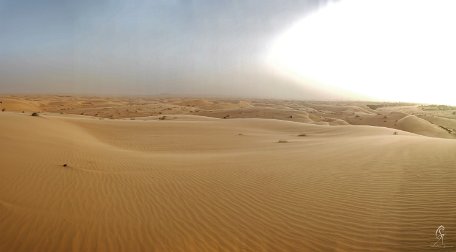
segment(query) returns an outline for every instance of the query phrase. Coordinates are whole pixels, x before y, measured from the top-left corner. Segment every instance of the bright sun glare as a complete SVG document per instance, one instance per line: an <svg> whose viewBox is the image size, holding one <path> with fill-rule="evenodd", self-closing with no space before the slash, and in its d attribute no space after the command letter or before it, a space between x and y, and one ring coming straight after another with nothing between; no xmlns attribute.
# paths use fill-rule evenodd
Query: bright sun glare
<svg viewBox="0 0 456 252"><path fill-rule="evenodd" d="M343 0L324 7L296 23L275 40L268 55L268 63L288 77L304 82L309 79L321 88L346 91L363 97L377 100L432 103L456 105L456 0Z"/></svg>

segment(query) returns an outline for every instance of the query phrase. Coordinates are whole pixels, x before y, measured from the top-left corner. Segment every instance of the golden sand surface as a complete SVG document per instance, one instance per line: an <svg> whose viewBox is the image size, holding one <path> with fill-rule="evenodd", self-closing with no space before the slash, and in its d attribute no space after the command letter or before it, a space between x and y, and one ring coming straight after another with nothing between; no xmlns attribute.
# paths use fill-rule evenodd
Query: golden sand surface
<svg viewBox="0 0 456 252"><path fill-rule="evenodd" d="M373 109L370 103L345 103L256 100L226 100L183 98L120 98L40 96L3 96L0 107L5 109L0 115L0 251L415 251L432 250L431 246L435 241L435 229L440 225L446 226L446 244L456 246L456 141L452 139L454 121L451 108L441 109L416 105L380 105ZM31 112L39 112L38 116L31 116Z"/></svg>

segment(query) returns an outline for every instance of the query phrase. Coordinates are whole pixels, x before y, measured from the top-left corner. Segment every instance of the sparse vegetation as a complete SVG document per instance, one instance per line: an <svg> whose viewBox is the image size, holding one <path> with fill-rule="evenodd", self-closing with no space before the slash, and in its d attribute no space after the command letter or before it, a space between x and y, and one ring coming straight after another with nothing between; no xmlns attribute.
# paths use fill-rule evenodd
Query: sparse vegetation
<svg viewBox="0 0 456 252"><path fill-rule="evenodd" d="M389 103L375 104L371 104L365 105L369 108L373 110L375 110L379 108L386 107L404 106L411 106L416 104L410 103L405 103L397 102L395 103Z"/></svg>
<svg viewBox="0 0 456 252"><path fill-rule="evenodd" d="M278 143L288 143L288 141L286 140L278 140Z"/></svg>
<svg viewBox="0 0 456 252"><path fill-rule="evenodd" d="M297 136L301 137L306 137L308 135L306 133L302 133Z"/></svg>
<svg viewBox="0 0 456 252"><path fill-rule="evenodd" d="M157 119L161 120L165 120L166 118L166 116L162 116Z"/></svg>
<svg viewBox="0 0 456 252"><path fill-rule="evenodd" d="M35 112L34 112L30 115L33 116L39 116L39 113Z"/></svg>
<svg viewBox="0 0 456 252"><path fill-rule="evenodd" d="M392 134L394 135L398 135L398 132L396 131Z"/></svg>
<svg viewBox="0 0 456 252"><path fill-rule="evenodd" d="M383 107L383 105L365 105L371 109L375 110L380 107Z"/></svg>
<svg viewBox="0 0 456 252"><path fill-rule="evenodd" d="M443 129L449 133L449 134L453 134L453 130L450 129L441 125L438 126Z"/></svg>
<svg viewBox="0 0 456 252"><path fill-rule="evenodd" d="M424 111L441 110L455 110L456 108L455 106L439 105L423 105L419 107Z"/></svg>

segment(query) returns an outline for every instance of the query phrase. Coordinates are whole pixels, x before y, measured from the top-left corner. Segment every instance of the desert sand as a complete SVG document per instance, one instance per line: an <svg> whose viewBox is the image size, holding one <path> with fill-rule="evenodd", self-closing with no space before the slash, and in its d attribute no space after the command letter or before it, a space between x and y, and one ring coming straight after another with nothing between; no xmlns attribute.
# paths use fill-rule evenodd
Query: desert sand
<svg viewBox="0 0 456 252"><path fill-rule="evenodd" d="M440 107L411 104L382 104L357 102L304 102L294 101L175 98L122 98L59 96L2 96L0 117L0 251L415 251L432 250L431 246L435 241L435 229L440 225L446 226L446 244L456 246L456 171L455 108ZM31 116L31 112L39 112L39 116Z"/></svg>

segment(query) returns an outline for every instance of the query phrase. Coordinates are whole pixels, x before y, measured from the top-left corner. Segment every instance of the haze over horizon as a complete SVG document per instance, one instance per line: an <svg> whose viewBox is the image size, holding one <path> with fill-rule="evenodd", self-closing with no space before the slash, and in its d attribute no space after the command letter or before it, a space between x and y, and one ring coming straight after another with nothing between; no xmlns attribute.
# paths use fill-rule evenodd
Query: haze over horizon
<svg viewBox="0 0 456 252"><path fill-rule="evenodd" d="M452 104L452 81L456 79L449 69L450 61L442 62L442 57L453 57L452 39L441 35L439 28L432 34L435 38L411 46L411 42L421 38L420 32L426 34L441 22L449 21L441 9L453 10L449 1L442 1L439 9L428 8L430 1L386 1L329 0L247 1L148 1L142 0L125 2L120 0L88 1L57 1L47 0L29 1L0 0L0 93L51 93L109 95L151 95L166 94L173 95L299 99L306 100L363 100L420 102ZM410 56L421 49L425 53L417 58L428 63L403 68L418 60ZM422 79L439 81L433 84L436 91L429 100L431 85L415 82ZM445 40L444 47L435 55L428 49ZM403 36L393 29L396 26L412 35ZM434 21L424 18L422 22L415 22L427 13ZM440 89L447 89L443 98L439 96ZM405 25L400 22L405 16L409 20ZM390 44L393 34L397 40L394 45ZM432 65L439 69L426 72ZM402 50L409 47L413 48L401 55ZM409 90L419 90L415 94ZM416 30L419 25L423 30Z"/></svg>
<svg viewBox="0 0 456 252"><path fill-rule="evenodd" d="M33 1L1 0L0 8L0 92L19 93L49 92L111 94L158 94L162 93L196 95L207 95L285 97L304 97L311 98L319 93L288 84L286 80L270 74L261 64L269 42L289 25L326 1L317 0L291 1L207 1L120 1L114 0L93 2L89 1Z"/></svg>

